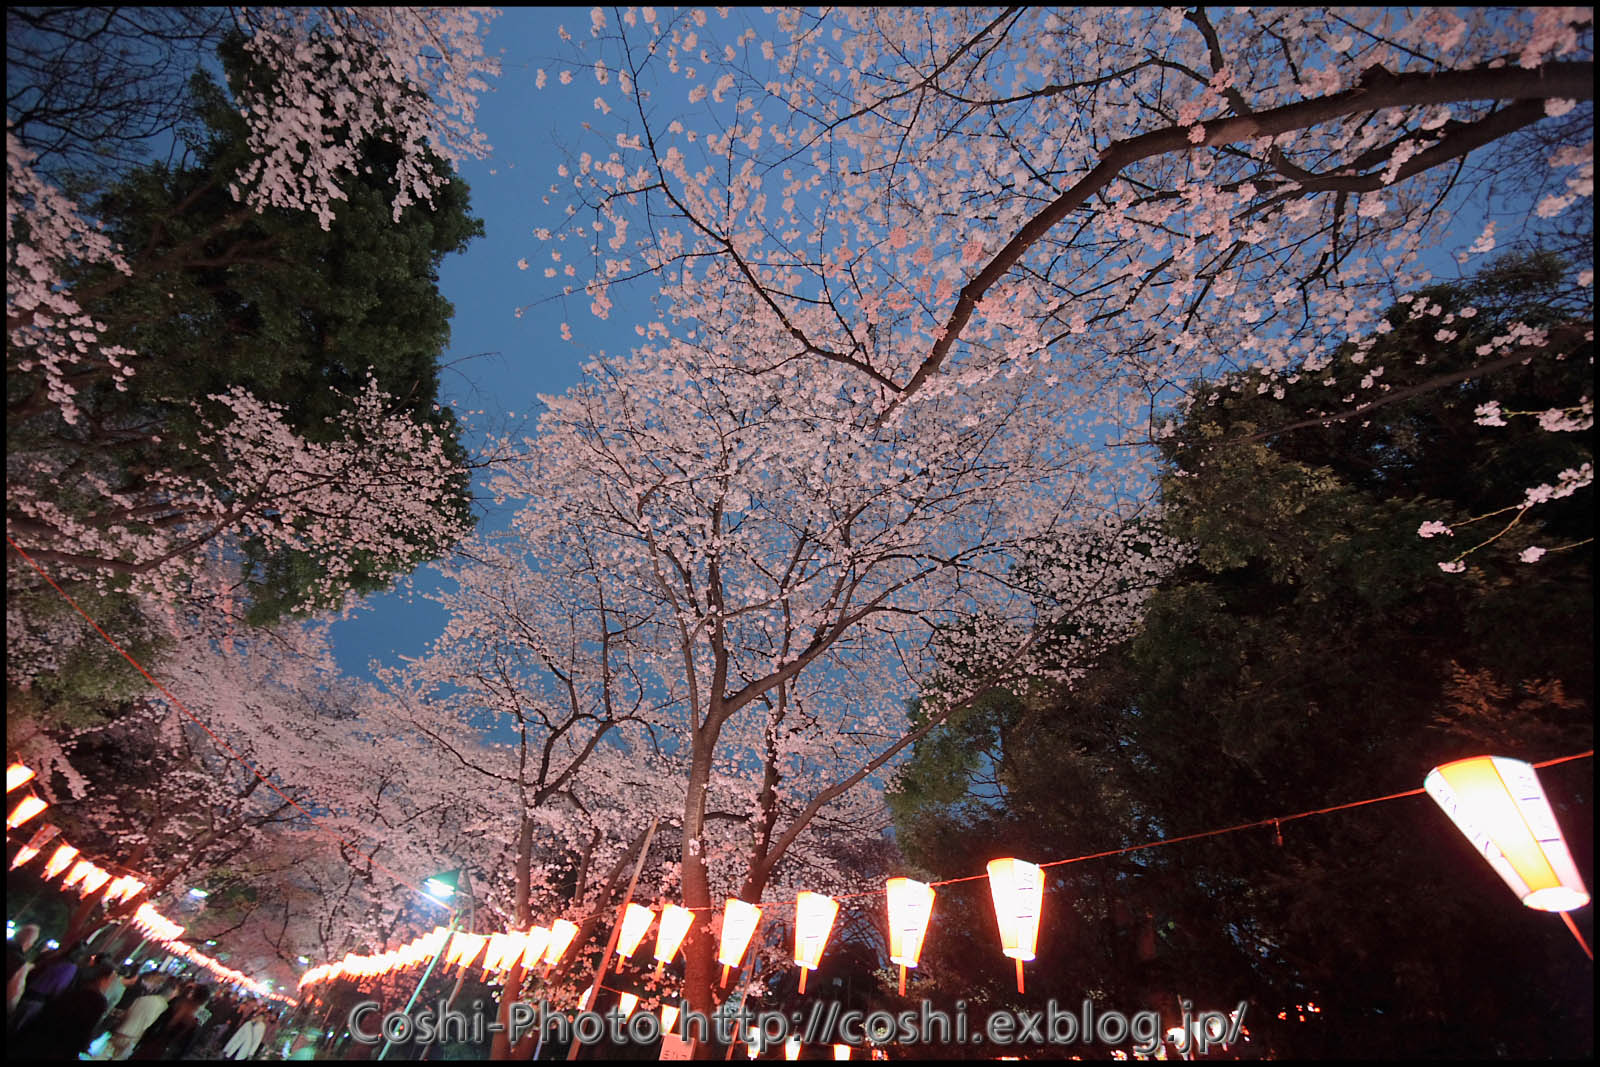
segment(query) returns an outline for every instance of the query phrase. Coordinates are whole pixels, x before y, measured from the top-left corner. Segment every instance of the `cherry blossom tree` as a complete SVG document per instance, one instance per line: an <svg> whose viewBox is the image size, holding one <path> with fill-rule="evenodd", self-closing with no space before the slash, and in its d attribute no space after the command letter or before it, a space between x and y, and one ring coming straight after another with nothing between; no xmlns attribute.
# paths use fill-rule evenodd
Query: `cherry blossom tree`
<svg viewBox="0 0 1600 1067"><path fill-rule="evenodd" d="M1083 11L1016 8L782 10L774 16L596 9L557 74L598 84L592 135L549 191L570 205L571 225L553 233L547 277L570 276L600 317L610 314L613 286L645 277L662 283L664 317L645 331L692 329L700 299L724 285L747 293L751 313L790 340L768 360L821 359L848 370L862 402L886 422L999 376L1030 375L1059 382L1061 408L1129 451L1169 433L1190 379L1255 368L1315 376L1329 385L1329 413L1354 412L1388 391L1377 363L1349 381L1335 379L1326 354L1370 335L1395 297L1427 284L1446 250L1466 260L1522 238L1545 237L1592 194L1592 12L1584 8L1501 10L1140 9ZM1483 352L1482 376L1523 358L1563 359L1584 337L1531 329L1511 332ZM1568 229L1578 283L1592 290L1591 225ZM1556 473L1536 494L1584 481ZM1450 227L1460 217L1486 219L1467 234ZM1583 423L1584 396L1561 411Z"/></svg>

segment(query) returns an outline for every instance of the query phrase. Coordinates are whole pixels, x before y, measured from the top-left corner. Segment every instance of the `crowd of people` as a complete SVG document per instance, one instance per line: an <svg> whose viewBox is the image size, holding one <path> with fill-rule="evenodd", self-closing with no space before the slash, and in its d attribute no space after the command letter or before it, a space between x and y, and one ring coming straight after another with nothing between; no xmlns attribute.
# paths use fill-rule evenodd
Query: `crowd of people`
<svg viewBox="0 0 1600 1067"><path fill-rule="evenodd" d="M36 1059L176 1060L189 1059L252 1059L266 1045L277 1014L266 1002L232 990L214 991L211 986L152 969L139 972L119 966L104 955L89 955L78 945L33 952L40 930L31 924L18 929L6 952L7 1058Z"/></svg>

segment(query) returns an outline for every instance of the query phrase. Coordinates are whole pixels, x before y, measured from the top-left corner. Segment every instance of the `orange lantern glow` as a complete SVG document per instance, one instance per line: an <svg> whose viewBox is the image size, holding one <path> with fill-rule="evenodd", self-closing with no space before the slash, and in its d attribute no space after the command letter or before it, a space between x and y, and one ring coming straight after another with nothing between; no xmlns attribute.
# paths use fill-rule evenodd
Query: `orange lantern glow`
<svg viewBox="0 0 1600 1067"><path fill-rule="evenodd" d="M680 1007L673 1005L663 1004L660 1009L661 1029L662 1034L671 1033L680 1013Z"/></svg>
<svg viewBox="0 0 1600 1067"><path fill-rule="evenodd" d="M626 1021L631 1016L637 1005L639 999L636 994L628 993L621 993L619 999L618 1009L622 1020Z"/></svg>
<svg viewBox="0 0 1600 1067"><path fill-rule="evenodd" d="M94 864L86 859L79 859L74 864L62 884L63 889L72 888L86 877L91 870L97 869Z"/></svg>
<svg viewBox="0 0 1600 1067"><path fill-rule="evenodd" d="M1012 858L990 860L987 870L1000 933L1003 954L1016 960L1018 993L1024 993L1023 962L1034 959L1039 926L1044 882L1043 870L1035 864Z"/></svg>
<svg viewBox="0 0 1600 1067"><path fill-rule="evenodd" d="M35 777L35 772L30 768L20 763L13 763L7 767L6 788L7 794L30 781Z"/></svg>
<svg viewBox="0 0 1600 1067"><path fill-rule="evenodd" d="M549 943L550 937L550 929L540 926L536 926L527 931L522 962L524 969L530 969L539 963Z"/></svg>
<svg viewBox="0 0 1600 1067"><path fill-rule="evenodd" d="M486 975L491 972L499 970L503 966L508 950L508 934L501 932L490 936L483 959L483 970Z"/></svg>
<svg viewBox="0 0 1600 1067"><path fill-rule="evenodd" d="M14 829L43 812L49 805L43 800L34 796L27 796L22 799L10 813L7 820L7 829Z"/></svg>
<svg viewBox="0 0 1600 1067"><path fill-rule="evenodd" d="M830 935L839 907L838 902L829 896L801 890L796 901L795 942L794 960L800 969L799 993L805 993L808 972L816 968Z"/></svg>
<svg viewBox="0 0 1600 1067"><path fill-rule="evenodd" d="M79 894L84 897L92 896L105 886L112 877L110 873L96 866L92 866L91 870L85 875Z"/></svg>
<svg viewBox="0 0 1600 1067"><path fill-rule="evenodd" d="M1424 788L1525 905L1536 910L1563 912L1581 907L1590 901L1534 768L1526 762L1500 757L1485 756L1459 760L1435 768L1425 777Z"/></svg>
<svg viewBox="0 0 1600 1067"><path fill-rule="evenodd" d="M615 951L624 958L631 958L648 930L655 917L654 910L636 903L631 902L625 907Z"/></svg>
<svg viewBox="0 0 1600 1067"><path fill-rule="evenodd" d="M688 931L693 919L693 913L687 909L670 903L663 906L653 957L657 960L656 975L660 976L666 964L670 962L678 950Z"/></svg>
<svg viewBox="0 0 1600 1067"><path fill-rule="evenodd" d="M793 1061L798 1060L801 1049L801 1041L799 1036L791 1036L786 1039L784 1048L785 1054L785 1060Z"/></svg>
<svg viewBox="0 0 1600 1067"><path fill-rule="evenodd" d="M48 862L42 876L47 880L53 878L68 868L78 854L78 849L64 843L59 845Z"/></svg>
<svg viewBox="0 0 1600 1067"><path fill-rule="evenodd" d="M50 824L44 824L39 827L26 844L19 851L10 864L10 869L17 869L33 859L55 837L59 834L59 828Z"/></svg>
<svg viewBox="0 0 1600 1067"><path fill-rule="evenodd" d="M890 940L890 960L900 966L899 992L902 997L905 993L905 968L917 966L936 894L932 886L904 877L888 879L886 886Z"/></svg>
<svg viewBox="0 0 1600 1067"><path fill-rule="evenodd" d="M550 935L545 957L548 964L554 965L559 963L578 932L578 927L566 919L559 919L551 924Z"/></svg>
<svg viewBox="0 0 1600 1067"><path fill-rule="evenodd" d="M731 970L739 965L761 917L761 907L735 898L728 898L725 907L717 961L723 964L722 985L726 986Z"/></svg>
<svg viewBox="0 0 1600 1067"><path fill-rule="evenodd" d="M851 1046L837 1043L833 1045L833 1056L834 1060L839 1061L850 1060L853 1051Z"/></svg>
<svg viewBox="0 0 1600 1067"><path fill-rule="evenodd" d="M459 965L463 969L473 964L486 949L489 939L486 935L479 935L467 933L458 933L455 940L459 946Z"/></svg>

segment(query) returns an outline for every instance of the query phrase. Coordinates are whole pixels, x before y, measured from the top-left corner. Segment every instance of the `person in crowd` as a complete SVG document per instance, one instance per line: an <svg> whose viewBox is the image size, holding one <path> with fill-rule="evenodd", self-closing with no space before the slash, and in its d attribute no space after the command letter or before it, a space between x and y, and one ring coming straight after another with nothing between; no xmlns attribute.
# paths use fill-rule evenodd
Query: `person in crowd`
<svg viewBox="0 0 1600 1067"><path fill-rule="evenodd" d="M60 994L43 1006L31 1023L19 1032L15 1049L7 1058L29 1059L75 1060L88 1049L100 1021L107 1009L107 991L119 980L116 971L108 964L96 963L83 968L79 983L74 988Z"/></svg>
<svg viewBox="0 0 1600 1067"><path fill-rule="evenodd" d="M211 988L191 981L170 1004L165 1013L147 1029L135 1046L129 1058L137 1060L155 1059L162 1060L183 1060L193 1046L200 1029L198 1014L210 997Z"/></svg>
<svg viewBox="0 0 1600 1067"><path fill-rule="evenodd" d="M264 1006L259 1006L249 1013L243 1022L229 1039L221 1054L223 1059L243 1060L253 1058L262 1043L265 1035L269 1010Z"/></svg>
<svg viewBox="0 0 1600 1067"><path fill-rule="evenodd" d="M133 999L124 1015L113 1029L110 1044L112 1059L127 1059L147 1030L164 1014L177 991L176 983L159 972L148 972L144 978L146 990Z"/></svg>
<svg viewBox="0 0 1600 1067"><path fill-rule="evenodd" d="M40 933L39 925L28 923L17 929L14 939L6 944L6 1011L8 1020L13 1013L21 996L26 979L33 966L29 954Z"/></svg>
<svg viewBox="0 0 1600 1067"><path fill-rule="evenodd" d="M194 1045L195 1039L200 1031L200 1011L211 997L211 986L187 981L182 991L150 1029L145 1031L128 1059L184 1059Z"/></svg>
<svg viewBox="0 0 1600 1067"><path fill-rule="evenodd" d="M81 948L71 944L41 955L27 978L19 1001L11 1019L11 1030L18 1034L31 1023L49 1001L71 988L76 977L82 957Z"/></svg>

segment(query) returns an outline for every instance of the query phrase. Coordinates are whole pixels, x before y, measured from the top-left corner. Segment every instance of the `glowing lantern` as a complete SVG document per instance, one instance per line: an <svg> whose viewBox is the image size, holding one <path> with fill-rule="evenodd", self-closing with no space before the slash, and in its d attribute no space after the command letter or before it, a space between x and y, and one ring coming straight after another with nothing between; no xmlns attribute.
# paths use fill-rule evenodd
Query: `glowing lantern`
<svg viewBox="0 0 1600 1067"><path fill-rule="evenodd" d="M546 951L546 962L551 965L558 964L578 932L578 927L566 919L558 919L551 925L548 945Z"/></svg>
<svg viewBox="0 0 1600 1067"><path fill-rule="evenodd" d="M458 933L451 953L463 969L472 964L486 948L489 940L487 936L467 933Z"/></svg>
<svg viewBox="0 0 1600 1067"><path fill-rule="evenodd" d="M79 853L76 848L64 843L57 848L48 862L44 871L43 877L48 880L65 871Z"/></svg>
<svg viewBox="0 0 1600 1067"><path fill-rule="evenodd" d="M94 865L85 876L80 891L80 895L86 897L94 895L110 881L112 874Z"/></svg>
<svg viewBox="0 0 1600 1067"><path fill-rule="evenodd" d="M1581 907L1591 900L1576 869L1533 766L1508 758L1483 756L1456 761L1432 769L1423 786L1527 907L1561 913Z"/></svg>
<svg viewBox="0 0 1600 1067"><path fill-rule="evenodd" d="M92 870L97 869L93 863L85 859L79 859L73 866L61 885L63 889L71 888L86 877Z"/></svg>
<svg viewBox="0 0 1600 1067"><path fill-rule="evenodd" d="M41 851L53 838L59 834L59 830L55 825L46 824L40 826L25 845L19 851L10 864L10 869L17 869L28 862Z"/></svg>
<svg viewBox="0 0 1600 1067"><path fill-rule="evenodd" d="M35 772L30 768L20 763L14 763L7 767L6 790L8 794L35 778Z"/></svg>
<svg viewBox="0 0 1600 1067"><path fill-rule="evenodd" d="M550 929L536 925L527 932L522 962L524 969L530 969L539 963L549 943L550 937Z"/></svg>
<svg viewBox="0 0 1600 1067"><path fill-rule="evenodd" d="M1043 870L1035 864L1011 858L989 861L987 868L1004 955L1015 959L1018 993L1024 993L1023 962L1034 959L1039 926L1044 882Z"/></svg>
<svg viewBox="0 0 1600 1067"><path fill-rule="evenodd" d="M34 796L27 796L20 801L7 817L7 829L14 829L43 812L49 805L43 800Z"/></svg>
<svg viewBox="0 0 1600 1067"><path fill-rule="evenodd" d="M833 1045L833 1060L840 1061L851 1059L853 1049L849 1045L837 1043Z"/></svg>
<svg viewBox="0 0 1600 1067"><path fill-rule="evenodd" d="M674 1005L663 1004L660 1009L661 1027L662 1033L671 1033L680 1013L680 1008Z"/></svg>
<svg viewBox="0 0 1600 1067"><path fill-rule="evenodd" d="M625 958L631 958L655 918L654 910L630 901L625 910L615 951Z"/></svg>
<svg viewBox="0 0 1600 1067"><path fill-rule="evenodd" d="M658 961L656 971L657 977L661 974L665 965L671 961L685 937L693 920L693 913L689 910L674 904L665 904L662 911L654 953L654 957Z"/></svg>
<svg viewBox="0 0 1600 1067"><path fill-rule="evenodd" d="M722 985L726 986L731 970L739 965L761 917L761 909L757 906L735 898L728 898L725 907L717 961L723 964Z"/></svg>
<svg viewBox="0 0 1600 1067"><path fill-rule="evenodd" d="M639 999L636 994L628 993L620 994L618 1009L622 1020L626 1021L631 1015L635 1009Z"/></svg>
<svg viewBox="0 0 1600 1067"><path fill-rule="evenodd" d="M886 884L890 941L890 961L900 965L899 994L905 995L905 968L917 966L936 894L932 886L905 877L890 878Z"/></svg>
<svg viewBox="0 0 1600 1067"><path fill-rule="evenodd" d="M832 897L803 890L798 895L796 903L795 942L794 962L800 967L799 993L805 993L808 972L816 968L829 937L838 911L839 904Z"/></svg>
<svg viewBox="0 0 1600 1067"><path fill-rule="evenodd" d="M785 1055L785 1059L791 1061L798 1060L801 1047L801 1041L799 1037L795 1036L791 1036L786 1039L784 1049Z"/></svg>

